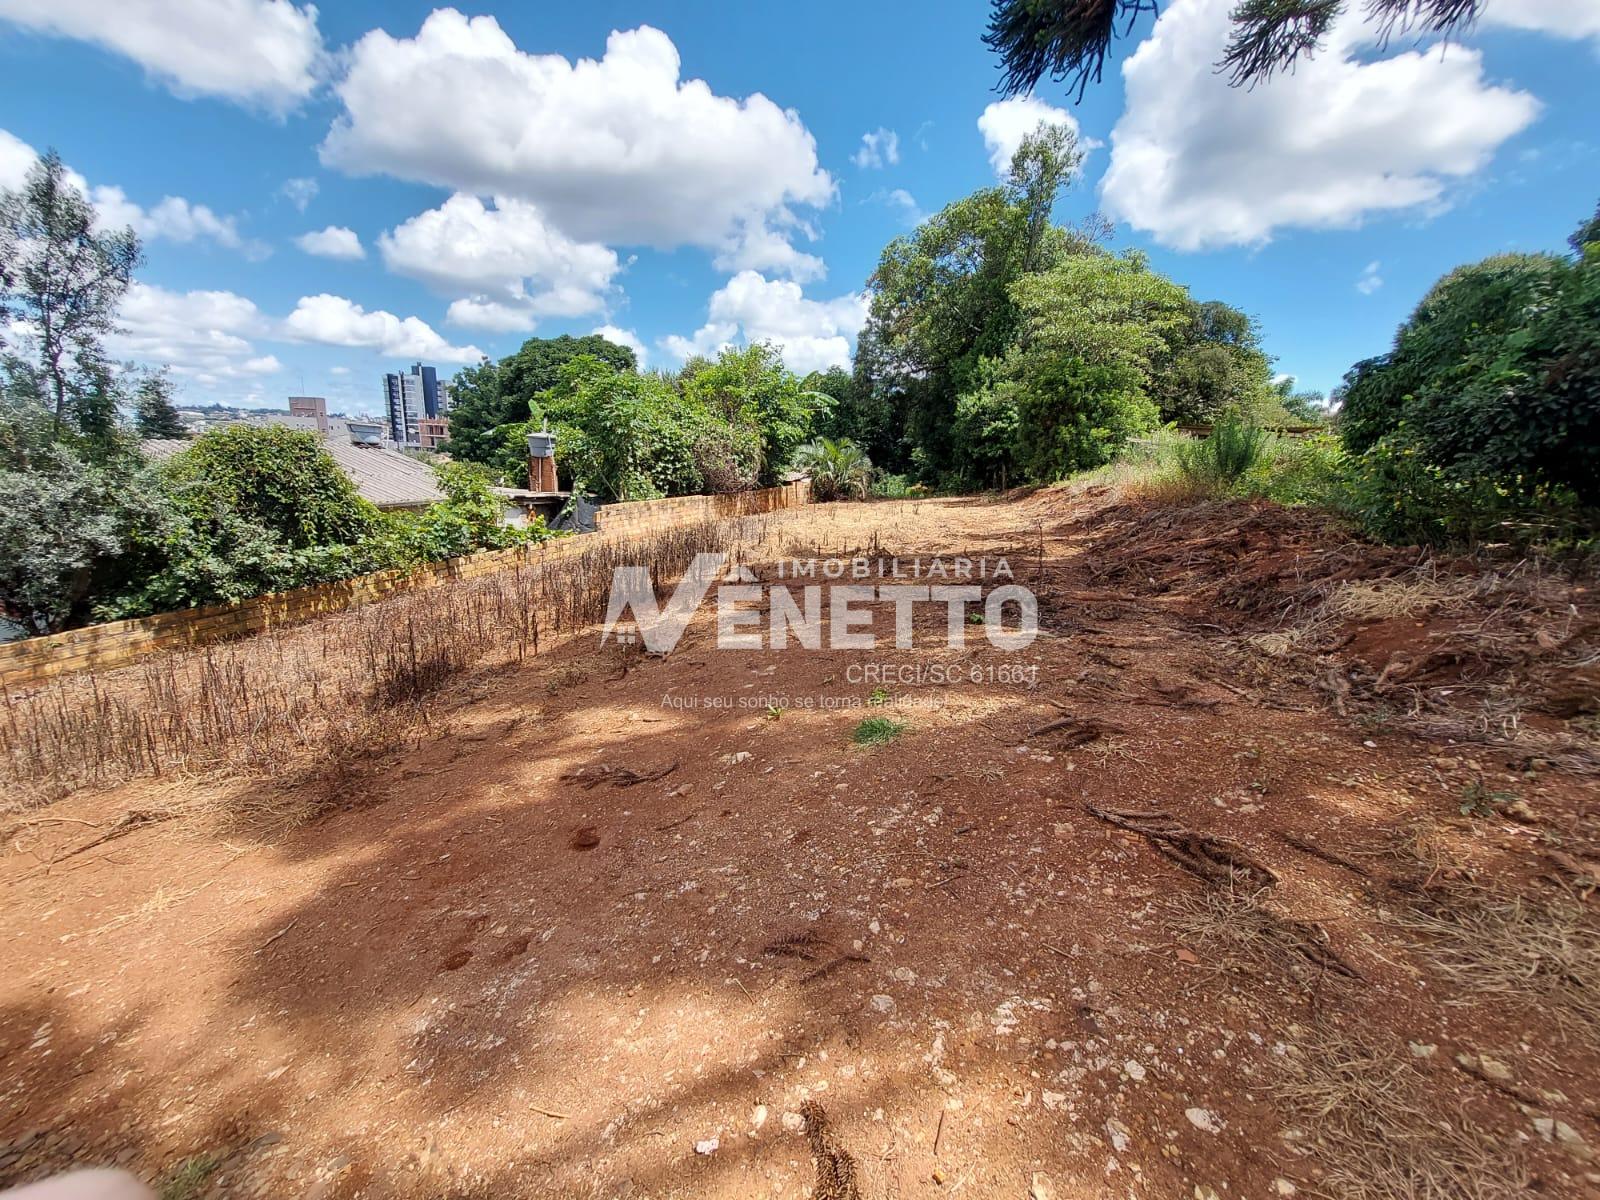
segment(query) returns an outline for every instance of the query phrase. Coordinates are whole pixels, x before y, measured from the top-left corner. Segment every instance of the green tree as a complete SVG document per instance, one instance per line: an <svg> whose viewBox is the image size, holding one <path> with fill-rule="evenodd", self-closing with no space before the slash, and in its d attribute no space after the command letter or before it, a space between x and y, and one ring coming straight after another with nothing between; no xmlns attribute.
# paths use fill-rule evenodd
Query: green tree
<svg viewBox="0 0 1600 1200"><path fill-rule="evenodd" d="M1216 300L1191 305L1190 320L1168 332L1168 353L1158 360L1149 388L1164 421L1187 423L1211 423L1228 411L1248 413L1267 423L1282 419L1280 396L1270 385L1270 360L1262 349L1256 321L1240 310Z"/></svg>
<svg viewBox="0 0 1600 1200"><path fill-rule="evenodd" d="M1090 365L1114 367L1128 371L1141 387L1147 386L1172 341L1190 321L1193 307L1186 289L1149 270L1142 255L1134 252L1118 257L1102 254L1069 255L1049 271L1020 277L1011 290L1026 327L1025 340L1034 350L1081 360Z"/></svg>
<svg viewBox="0 0 1600 1200"><path fill-rule="evenodd" d="M60 157L51 150L34 162L19 190L0 193L0 252L6 261L4 306L26 325L34 348L32 368L52 409L57 436L64 432L75 402L82 412L100 413L107 375L101 348L102 339L113 330L117 308L141 259L140 243L132 229L97 231L93 207L69 178Z"/></svg>
<svg viewBox="0 0 1600 1200"><path fill-rule="evenodd" d="M1389 354L1360 363L1345 377L1339 434L1351 455L1351 506L1368 528L1383 537L1443 543L1492 535L1496 540L1547 539L1574 530L1592 532L1600 522L1600 246L1580 238L1582 249L1574 259L1552 255L1499 255L1452 271L1438 282L1400 329Z"/></svg>
<svg viewBox="0 0 1600 1200"><path fill-rule="evenodd" d="M748 430L754 433L757 481L764 487L775 483L779 472L788 465L795 449L809 437L817 420L833 406L827 393L805 391L798 379L784 367L778 350L769 344L757 343L747 347L724 349L715 361L697 360L685 365L679 381L686 402L729 431Z"/></svg>
<svg viewBox="0 0 1600 1200"><path fill-rule="evenodd" d="M1017 404L1018 383L1003 377L1001 371L990 369L978 388L961 395L957 401L954 430L959 460L969 465L970 479L962 481L984 486L1006 487L1017 478L1016 455L1022 431Z"/></svg>
<svg viewBox="0 0 1600 1200"><path fill-rule="evenodd" d="M1433 286L1399 330L1390 354L1358 363L1345 378L1340 423L1341 438L1352 453L1362 453L1402 423L1408 405L1427 390L1439 394L1465 386L1479 373L1482 357L1508 335L1524 327L1568 265L1559 256L1542 254L1498 255L1452 271Z"/></svg>
<svg viewBox="0 0 1600 1200"><path fill-rule="evenodd" d="M36 378L29 368L13 359L3 366L3 381L0 385L0 467L13 470L25 470L56 442L53 413L40 397L35 384Z"/></svg>
<svg viewBox="0 0 1600 1200"><path fill-rule="evenodd" d="M564 334L555 338L529 338L519 350L496 363L486 361L458 372L452 383L449 450L452 456L504 469L506 438L502 427L528 422L533 402L543 393L559 385L561 367L579 356L590 356L621 371L636 372L637 362L633 351L596 335L575 338Z"/></svg>
<svg viewBox="0 0 1600 1200"><path fill-rule="evenodd" d="M123 437L120 421L120 410L125 399L125 392L116 369L103 359L86 354L81 356L68 407L81 446L95 462L103 462L118 451Z"/></svg>
<svg viewBox="0 0 1600 1200"><path fill-rule="evenodd" d="M649 499L700 491L703 483L693 451L704 422L704 413L687 402L672 381L655 374L642 375L587 354L567 361L559 368L557 384L538 398L540 409L556 429L559 469L570 477L573 490L592 492L604 501Z"/></svg>
<svg viewBox="0 0 1600 1200"><path fill-rule="evenodd" d="M5 615L34 633L48 632L64 625L88 596L95 567L124 548L127 538L123 509L133 481L83 461L64 445L43 448L25 471L0 470L0 607Z"/></svg>
<svg viewBox="0 0 1600 1200"><path fill-rule="evenodd" d="M1030 93L1047 74L1061 81L1081 100L1091 82L1098 83L1114 38L1130 36L1144 16L1158 13L1158 0L993 0L985 44L1000 56L1003 75L999 89L1006 96ZM1235 86L1260 83L1319 49L1336 19L1348 8L1346 0L1241 0L1232 11L1232 34L1220 67L1228 71ZM1449 36L1472 25L1485 0L1368 0L1365 11L1381 42L1396 32L1414 29L1421 33Z"/></svg>
<svg viewBox="0 0 1600 1200"><path fill-rule="evenodd" d="M1493 337L1477 336L1462 365L1431 379L1404 407L1403 418L1429 460L1456 478L1485 478L1513 482L1523 491L1549 487L1570 492L1584 505L1600 506L1600 249L1591 248L1579 262L1562 262L1552 274L1540 277L1517 326Z"/></svg>
<svg viewBox="0 0 1600 1200"><path fill-rule="evenodd" d="M1273 397L1290 421L1306 425L1327 425L1329 416L1324 396L1320 392L1296 388L1296 379L1291 376L1284 376L1272 384Z"/></svg>
<svg viewBox="0 0 1600 1200"><path fill-rule="evenodd" d="M1021 321L1011 287L1031 271L1045 270L1069 255L1095 253L1091 237L1050 224L1048 217L1061 190L1073 180L1081 157L1072 138L1059 128L1043 126L1025 139L1014 157L1006 187L982 189L951 204L887 246L869 283L870 315L858 343L858 377L876 402L902 414L902 437L919 450L925 474L942 474L960 468L951 440L957 397L976 388L982 360L1002 358L1016 339Z"/></svg>
<svg viewBox="0 0 1600 1200"><path fill-rule="evenodd" d="M1156 406L1142 391L1138 369L1125 363L1090 363L1070 356L1045 354L1025 357L1014 369L1019 437L1017 457L1020 469L1035 482L1049 482L1108 463L1129 439L1154 429L1158 418Z"/></svg>
<svg viewBox="0 0 1600 1200"><path fill-rule="evenodd" d="M233 424L206 432L167 464L165 473L191 509L226 510L272 535L290 550L335 543L354 543L372 531L377 522L377 510L357 493L353 484L333 460L315 434L274 425Z"/></svg>
<svg viewBox="0 0 1600 1200"><path fill-rule="evenodd" d="M188 431L172 399L172 383L164 372L147 374L139 383L135 395L135 424L139 437L149 439L182 439L188 437Z"/></svg>

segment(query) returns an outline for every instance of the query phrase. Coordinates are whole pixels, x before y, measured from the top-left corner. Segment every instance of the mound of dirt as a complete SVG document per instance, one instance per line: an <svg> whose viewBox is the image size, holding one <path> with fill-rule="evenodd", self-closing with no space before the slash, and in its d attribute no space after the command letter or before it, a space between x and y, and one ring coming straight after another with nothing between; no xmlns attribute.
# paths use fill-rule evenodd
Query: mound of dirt
<svg viewBox="0 0 1600 1200"><path fill-rule="evenodd" d="M1091 544L1095 579L1139 592L1181 596L1208 610L1223 609L1275 624L1316 606L1342 581L1386 578L1412 568L1425 557L1415 548L1382 547L1354 538L1349 530L1325 514L1262 502L1220 500L1179 507L1133 501L1112 505L1096 522L1104 530Z"/></svg>
<svg viewBox="0 0 1600 1200"><path fill-rule="evenodd" d="M1508 563L1473 557L1438 558L1417 547L1384 547L1361 540L1328 515L1259 502L1224 500L1179 507L1127 500L1098 512L1088 550L1095 583L1162 599L1213 629L1241 639L1245 673L1261 682L1309 684L1341 713L1356 711L1428 723L1435 732L1466 740L1508 741L1512 732L1530 723L1542 749L1572 765L1600 770L1595 714L1600 714L1600 598L1592 580L1580 572L1527 561Z"/></svg>

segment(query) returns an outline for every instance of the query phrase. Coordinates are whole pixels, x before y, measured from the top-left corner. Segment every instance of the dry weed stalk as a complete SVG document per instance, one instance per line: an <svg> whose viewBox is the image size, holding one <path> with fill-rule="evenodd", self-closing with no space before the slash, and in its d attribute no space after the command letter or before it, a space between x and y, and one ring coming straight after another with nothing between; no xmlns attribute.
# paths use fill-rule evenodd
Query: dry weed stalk
<svg viewBox="0 0 1600 1200"><path fill-rule="evenodd" d="M307 763L325 766L405 737L428 716L428 698L469 672L519 662L603 618L615 566L645 565L660 588L671 588L697 553L721 551L737 562L772 541L788 512L691 524L625 540L597 537L580 552L542 562L536 556L491 575L412 592L238 641L155 657L119 670L68 675L21 696L0 693L0 788L11 811L46 803L84 786L104 786L140 776L170 777L209 772L278 776Z"/></svg>
<svg viewBox="0 0 1600 1200"><path fill-rule="evenodd" d="M1446 1111L1441 1102L1455 1090L1436 1086L1404 1051L1397 1052L1367 1038L1329 1030L1300 1041L1283 1060L1284 1075L1272 1090L1315 1141L1325 1169L1320 1194L1355 1200L1497 1200L1526 1194L1527 1175L1512 1149L1471 1124L1460 1111Z"/></svg>
<svg viewBox="0 0 1600 1200"><path fill-rule="evenodd" d="M1453 1003L1476 1003L1486 999L1532 1006L1561 1029L1593 1040L1600 1039L1600 926L1579 903L1563 901L1537 902L1497 893L1460 881L1431 891L1427 903L1402 909L1390 918L1396 926L1413 936L1413 949L1462 996Z"/></svg>

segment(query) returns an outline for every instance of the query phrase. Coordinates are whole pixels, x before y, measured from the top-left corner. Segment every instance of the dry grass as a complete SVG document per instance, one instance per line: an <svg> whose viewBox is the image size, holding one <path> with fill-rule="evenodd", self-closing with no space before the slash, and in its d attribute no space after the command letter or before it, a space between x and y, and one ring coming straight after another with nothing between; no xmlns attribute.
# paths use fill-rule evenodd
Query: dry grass
<svg viewBox="0 0 1600 1200"><path fill-rule="evenodd" d="M1347 970L1320 925L1283 916L1267 904L1268 891L1232 887L1174 894L1166 903L1166 923L1179 937L1206 950L1206 961L1214 972L1229 971L1294 978L1310 989L1319 989Z"/></svg>
<svg viewBox="0 0 1600 1200"><path fill-rule="evenodd" d="M1209 888L1201 891L1176 893L1167 900L1167 924L1181 938L1206 947L1210 952L1211 964L1217 968L1236 967L1266 958L1281 959L1282 944L1276 932L1277 918L1263 903L1264 891Z"/></svg>
<svg viewBox="0 0 1600 1200"><path fill-rule="evenodd" d="M1325 1169L1320 1194L1354 1200L1494 1200L1523 1195L1528 1177L1508 1144L1471 1125L1462 1112L1443 1106L1456 1091L1427 1077L1405 1050L1396 1051L1361 1036L1326 1031L1300 1041L1284 1059L1284 1076L1272 1089L1298 1124L1310 1134Z"/></svg>
<svg viewBox="0 0 1600 1200"><path fill-rule="evenodd" d="M1435 893L1427 907L1410 907L1391 917L1394 924L1414 937L1414 950L1463 996L1459 1003L1502 1002L1534 1007L1563 1031L1574 1032L1591 1041L1600 1039L1600 925L1577 903L1561 902L1537 903L1493 893L1473 885L1455 884Z"/></svg>
<svg viewBox="0 0 1600 1200"><path fill-rule="evenodd" d="M1332 616L1354 620L1374 620L1407 618L1444 612L1463 611L1473 597L1483 591L1483 581L1476 578L1441 574L1430 564L1400 576L1388 579L1347 581L1340 583L1328 597L1326 611Z"/></svg>
<svg viewBox="0 0 1600 1200"><path fill-rule="evenodd" d="M240 641L152 658L117 671L68 675L19 698L0 693L0 811L16 811L49 802L84 786L104 786L132 778L186 776L211 772L280 777L308 767L326 771L354 755L397 743L431 718L435 694L476 671L514 665L602 619L615 565L646 565L659 586L670 588L697 552L722 550L738 561L771 541L787 512L689 525L622 541L598 538L585 551L544 564L521 564L492 575L392 598Z"/></svg>

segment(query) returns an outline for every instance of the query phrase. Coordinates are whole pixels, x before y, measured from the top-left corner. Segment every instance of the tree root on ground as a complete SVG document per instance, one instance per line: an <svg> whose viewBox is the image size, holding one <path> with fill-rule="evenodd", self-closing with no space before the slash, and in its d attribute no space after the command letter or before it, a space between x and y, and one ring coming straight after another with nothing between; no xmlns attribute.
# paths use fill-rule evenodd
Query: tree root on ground
<svg viewBox="0 0 1600 1200"><path fill-rule="evenodd" d="M1108 824L1144 836L1156 850L1190 872L1212 884L1242 884L1252 891L1278 883L1276 872L1252 857L1238 844L1187 829L1164 812L1121 812L1099 808L1091 804L1085 806L1090 815Z"/></svg>
<svg viewBox="0 0 1600 1200"><path fill-rule="evenodd" d="M812 1195L815 1200L861 1200L855 1174L854 1159L838 1145L829 1129L825 1112L816 1101L808 1101L799 1109L815 1166L816 1177Z"/></svg>
<svg viewBox="0 0 1600 1200"><path fill-rule="evenodd" d="M565 773L560 778L562 782L577 783L587 790L608 782L614 787L623 788L654 781L664 777L677 769L679 763L675 761L663 767L638 771L628 768L605 763L582 767Z"/></svg>

